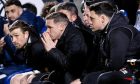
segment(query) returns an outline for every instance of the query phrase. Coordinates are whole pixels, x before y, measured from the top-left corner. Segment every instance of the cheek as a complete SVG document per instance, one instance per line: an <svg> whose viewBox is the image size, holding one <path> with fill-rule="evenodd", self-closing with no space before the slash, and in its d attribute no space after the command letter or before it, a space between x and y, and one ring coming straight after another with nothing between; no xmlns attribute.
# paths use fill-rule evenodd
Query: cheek
<svg viewBox="0 0 140 84"><path fill-rule="evenodd" d="M14 11L16 12L13 12L13 16L16 18L21 15L20 14L18 11Z"/></svg>
<svg viewBox="0 0 140 84"><path fill-rule="evenodd" d="M19 36L18 39L18 41L22 43L23 42L24 42L26 38L23 36Z"/></svg>
<svg viewBox="0 0 140 84"><path fill-rule="evenodd" d="M95 30L97 30L99 27L100 26L98 22L93 22L92 20L92 28Z"/></svg>

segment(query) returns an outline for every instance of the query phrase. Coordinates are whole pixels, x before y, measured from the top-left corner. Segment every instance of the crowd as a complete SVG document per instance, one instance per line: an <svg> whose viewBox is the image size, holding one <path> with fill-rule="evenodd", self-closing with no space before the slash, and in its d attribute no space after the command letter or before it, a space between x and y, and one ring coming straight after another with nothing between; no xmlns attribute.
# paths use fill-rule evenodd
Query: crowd
<svg viewBox="0 0 140 84"><path fill-rule="evenodd" d="M6 16L4 17L0 16L0 63L3 67L0 71L1 73L4 72L5 68L13 66L19 66L19 65L33 69L29 72L26 71L22 73L15 74L10 80L10 84L136 84L133 82L136 82L133 77L134 75L132 66L136 64L129 64L127 61L133 59L140 59L140 31L139 33L140 25L139 21L140 16L139 9L136 16L137 18L135 24L131 23L131 19L127 10L121 11L120 10L119 6L115 0L83 0L81 7L82 17L79 16L77 7L73 1L71 2L61 2L54 1L46 2L40 16L36 16L37 12L36 6L30 3L23 4L18 0L6 0L8 1L4 4L4 8ZM38 72L34 72L34 70L38 70ZM137 67L139 71L139 64ZM19 67L13 68L18 69ZM16 73L14 72L9 74Z"/></svg>

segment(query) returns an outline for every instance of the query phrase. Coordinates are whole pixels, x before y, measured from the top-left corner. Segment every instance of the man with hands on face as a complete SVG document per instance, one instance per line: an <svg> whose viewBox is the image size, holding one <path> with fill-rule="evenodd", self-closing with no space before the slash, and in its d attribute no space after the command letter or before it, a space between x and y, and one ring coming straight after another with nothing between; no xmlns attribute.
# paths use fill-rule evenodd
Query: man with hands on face
<svg viewBox="0 0 140 84"><path fill-rule="evenodd" d="M84 68L85 61L87 48L85 44L84 39L80 31L73 26L69 21L66 15L62 13L52 13L46 17L46 22L47 28L48 26L47 32L43 33L42 37L41 38L47 53L46 60L48 62L48 66L47 66L49 71L54 70L55 70L57 75L55 76L56 78L55 82L57 83L55 84L69 84L74 80L80 77Z"/></svg>

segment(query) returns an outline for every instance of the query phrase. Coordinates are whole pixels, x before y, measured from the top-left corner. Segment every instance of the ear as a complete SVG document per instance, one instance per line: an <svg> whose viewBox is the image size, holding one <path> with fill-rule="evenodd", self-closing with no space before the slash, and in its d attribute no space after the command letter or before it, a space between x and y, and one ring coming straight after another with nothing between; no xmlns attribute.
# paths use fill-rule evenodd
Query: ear
<svg viewBox="0 0 140 84"><path fill-rule="evenodd" d="M19 6L19 10L20 16L23 12L23 9L20 7Z"/></svg>
<svg viewBox="0 0 140 84"><path fill-rule="evenodd" d="M63 23L58 24L59 27L58 27L60 31L63 31L65 27L65 24Z"/></svg>
<svg viewBox="0 0 140 84"><path fill-rule="evenodd" d="M72 18L72 22L76 20L77 18L77 16L76 15L72 15L71 18Z"/></svg>
<svg viewBox="0 0 140 84"><path fill-rule="evenodd" d="M26 31L23 33L25 34L25 38L28 38L29 37L29 33L30 32Z"/></svg>
<svg viewBox="0 0 140 84"><path fill-rule="evenodd" d="M103 25L106 21L106 17L103 13L100 17L101 17L101 22Z"/></svg>

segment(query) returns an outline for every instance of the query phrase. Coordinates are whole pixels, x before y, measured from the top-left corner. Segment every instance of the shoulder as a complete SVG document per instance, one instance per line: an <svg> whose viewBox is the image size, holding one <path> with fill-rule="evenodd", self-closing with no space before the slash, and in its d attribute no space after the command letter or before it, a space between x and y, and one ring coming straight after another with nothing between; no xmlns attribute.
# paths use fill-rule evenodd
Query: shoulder
<svg viewBox="0 0 140 84"><path fill-rule="evenodd" d="M119 27L115 27L109 30L107 34L108 37L112 36L110 37L115 36L120 36L120 38L123 34L124 35L132 39L135 33L135 31L133 30L135 30L133 26L121 26Z"/></svg>

